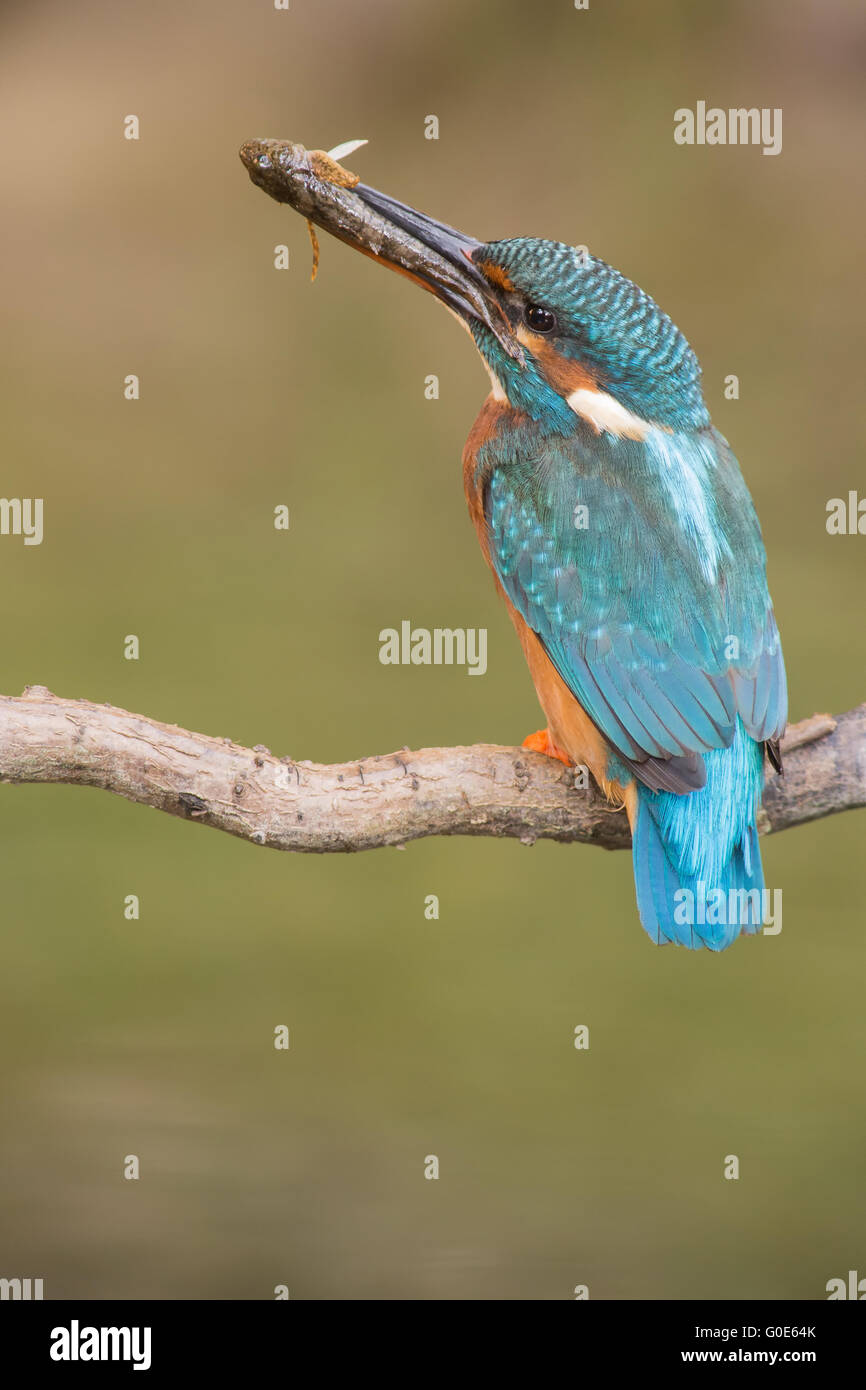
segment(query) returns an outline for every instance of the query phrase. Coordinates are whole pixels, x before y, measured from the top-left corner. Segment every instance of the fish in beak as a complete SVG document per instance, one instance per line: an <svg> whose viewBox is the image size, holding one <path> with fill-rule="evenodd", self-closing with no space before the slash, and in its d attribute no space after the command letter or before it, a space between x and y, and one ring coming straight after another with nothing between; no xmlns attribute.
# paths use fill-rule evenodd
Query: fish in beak
<svg viewBox="0 0 866 1390"><path fill-rule="evenodd" d="M452 310L469 328L474 320L490 330L509 357L523 362L523 352L496 297L495 290L471 258L484 244L361 183L358 177L341 166L334 157L339 151L306 150L301 144L274 140L253 140L243 144L239 154L253 182L278 202L286 203L313 224L374 259L414 280Z"/></svg>

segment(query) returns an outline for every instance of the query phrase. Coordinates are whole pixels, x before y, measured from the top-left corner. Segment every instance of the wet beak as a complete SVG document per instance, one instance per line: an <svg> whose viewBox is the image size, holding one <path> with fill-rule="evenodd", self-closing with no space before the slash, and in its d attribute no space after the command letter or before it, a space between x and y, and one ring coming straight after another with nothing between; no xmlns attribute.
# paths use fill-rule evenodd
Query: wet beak
<svg viewBox="0 0 866 1390"><path fill-rule="evenodd" d="M470 327L474 321L483 325L495 336L509 356L522 361L523 351L512 333L494 288L471 258L484 244L365 185L322 151L309 151L295 143L266 140L247 142L239 152L253 182L278 201L288 203L308 220L372 258L405 275L432 293Z"/></svg>

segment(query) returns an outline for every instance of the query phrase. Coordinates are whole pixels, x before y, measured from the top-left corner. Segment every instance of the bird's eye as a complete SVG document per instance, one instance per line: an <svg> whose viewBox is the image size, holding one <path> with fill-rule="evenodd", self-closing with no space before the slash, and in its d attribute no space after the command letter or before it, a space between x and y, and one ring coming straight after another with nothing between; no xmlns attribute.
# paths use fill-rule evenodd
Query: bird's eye
<svg viewBox="0 0 866 1390"><path fill-rule="evenodd" d="M524 318L527 325L537 333L549 333L556 327L556 317L548 308L533 304L528 304L524 311Z"/></svg>

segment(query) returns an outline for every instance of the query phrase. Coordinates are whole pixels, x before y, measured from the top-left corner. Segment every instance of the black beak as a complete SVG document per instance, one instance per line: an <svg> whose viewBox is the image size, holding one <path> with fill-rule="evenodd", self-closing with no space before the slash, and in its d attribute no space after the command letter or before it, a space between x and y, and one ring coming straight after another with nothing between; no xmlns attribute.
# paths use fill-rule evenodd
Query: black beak
<svg viewBox="0 0 866 1390"><path fill-rule="evenodd" d="M250 141L241 148L240 155L253 181L278 201L288 203L310 221L369 256L402 273L429 290L470 326L474 319L493 333L509 356L523 360L523 351L512 333L495 290L471 257L484 244L363 184L321 151L308 151L301 145L277 141Z"/></svg>

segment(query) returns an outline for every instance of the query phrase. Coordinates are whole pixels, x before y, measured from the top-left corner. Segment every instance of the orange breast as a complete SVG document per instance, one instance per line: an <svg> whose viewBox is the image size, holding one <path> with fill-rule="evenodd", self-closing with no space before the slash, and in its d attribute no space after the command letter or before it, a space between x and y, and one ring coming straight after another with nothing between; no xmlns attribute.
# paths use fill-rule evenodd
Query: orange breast
<svg viewBox="0 0 866 1390"><path fill-rule="evenodd" d="M573 762L588 767L594 779L609 800L618 807L625 806L632 823L636 800L634 782L624 786L607 778L608 749L604 739L577 699L555 669L536 633L532 631L508 598L492 564L480 480L477 475L477 452L481 444L494 433L504 414L519 415L509 404L489 396L470 434L463 456L464 488L470 513L485 559L493 574L497 589L504 600L522 645L540 704L546 716L549 730L555 744L569 755Z"/></svg>

